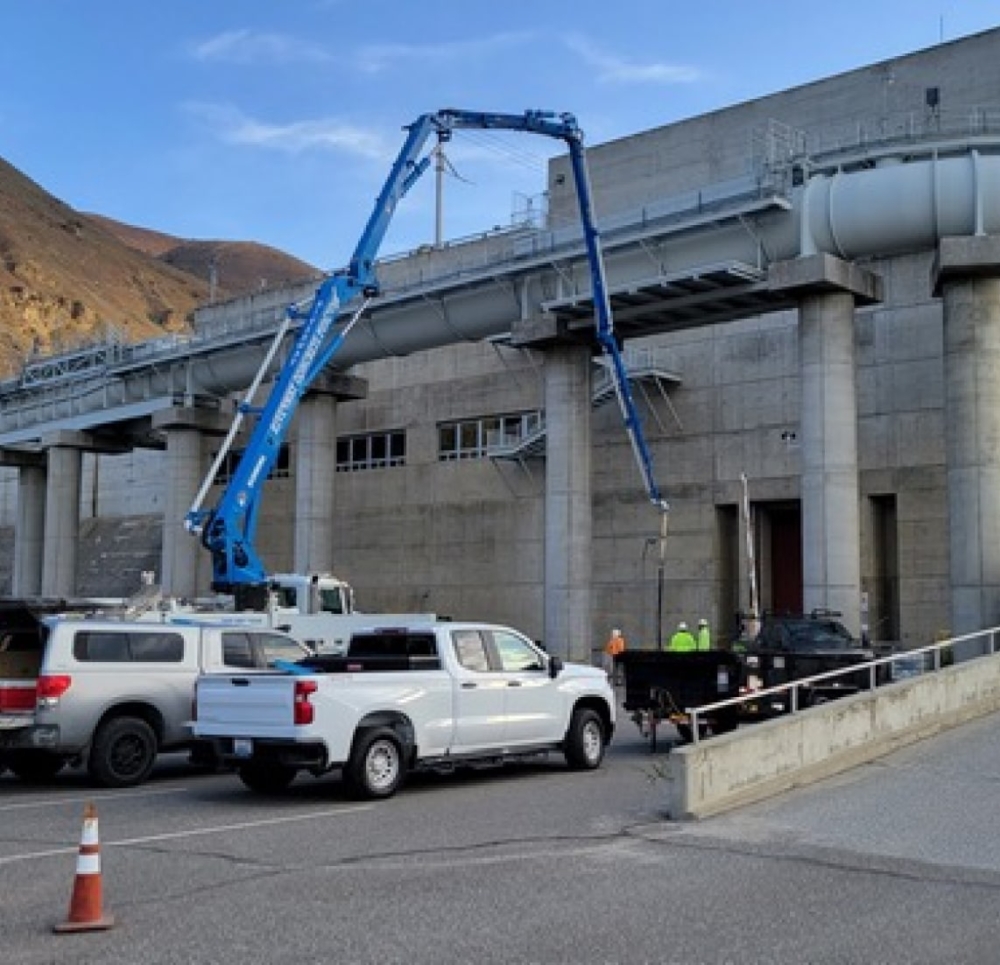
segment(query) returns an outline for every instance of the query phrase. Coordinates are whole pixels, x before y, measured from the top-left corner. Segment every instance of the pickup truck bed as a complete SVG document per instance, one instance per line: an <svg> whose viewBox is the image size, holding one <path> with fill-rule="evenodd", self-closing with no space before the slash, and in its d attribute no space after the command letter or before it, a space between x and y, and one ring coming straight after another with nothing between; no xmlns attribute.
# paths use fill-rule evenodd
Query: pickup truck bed
<svg viewBox="0 0 1000 965"><path fill-rule="evenodd" d="M274 792L284 788L302 771L317 775L339 768L350 793L361 798L389 797L400 787L408 771L419 768L450 770L463 763L498 762L557 749L574 769L598 768L615 727L615 700L605 674L596 668L562 663L513 629L487 624L440 622L412 627L362 631L352 636L346 657L315 656L288 666L286 673L204 676L197 685L195 735L211 741L217 755L236 765L242 782L253 791Z"/></svg>

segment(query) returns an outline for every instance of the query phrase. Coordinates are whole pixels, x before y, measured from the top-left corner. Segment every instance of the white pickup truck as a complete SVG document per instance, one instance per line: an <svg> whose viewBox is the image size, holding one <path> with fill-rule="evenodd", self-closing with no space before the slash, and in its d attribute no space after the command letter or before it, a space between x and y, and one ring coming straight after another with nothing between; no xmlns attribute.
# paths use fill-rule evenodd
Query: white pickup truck
<svg viewBox="0 0 1000 965"><path fill-rule="evenodd" d="M272 793L285 789L301 770L317 776L338 768L350 793L359 798L385 798L394 794L412 768L451 770L464 763L495 762L558 749L574 769L597 769L615 728L615 697L603 670L561 661L513 629L492 624L437 622L399 628L366 630L353 634L346 656L317 656L279 667L283 672L205 675L197 681L194 735L212 742L216 756L235 765L244 784L253 791Z"/></svg>

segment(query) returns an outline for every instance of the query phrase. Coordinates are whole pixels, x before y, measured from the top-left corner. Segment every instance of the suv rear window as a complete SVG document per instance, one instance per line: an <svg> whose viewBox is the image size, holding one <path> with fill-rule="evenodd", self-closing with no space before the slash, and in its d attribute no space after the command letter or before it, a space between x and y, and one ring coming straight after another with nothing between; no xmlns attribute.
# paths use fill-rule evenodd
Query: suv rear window
<svg viewBox="0 0 1000 965"><path fill-rule="evenodd" d="M144 663L181 663L184 656L184 643L182 634L164 631L121 632L117 631L78 631L74 637L73 652L75 659L81 662Z"/></svg>

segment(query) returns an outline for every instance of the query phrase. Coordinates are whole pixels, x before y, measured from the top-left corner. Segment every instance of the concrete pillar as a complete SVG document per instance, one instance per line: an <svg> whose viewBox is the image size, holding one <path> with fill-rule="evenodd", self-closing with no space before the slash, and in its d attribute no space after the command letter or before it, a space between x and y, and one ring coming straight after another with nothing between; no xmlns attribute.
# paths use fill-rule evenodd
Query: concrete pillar
<svg viewBox="0 0 1000 965"><path fill-rule="evenodd" d="M327 572L333 569L336 546L334 523L336 464L336 427L338 403L366 398L368 390L367 380L342 373L324 373L313 381L296 414L297 437L294 448L295 506L293 557L295 572Z"/></svg>
<svg viewBox="0 0 1000 965"><path fill-rule="evenodd" d="M799 311L802 408L801 412L803 583L803 599L805 611L826 607L841 613L844 624L855 634L860 634L860 532L854 337L854 298L849 292L830 292L803 297Z"/></svg>
<svg viewBox="0 0 1000 965"><path fill-rule="evenodd" d="M294 556L294 570L299 573L332 571L335 536L333 520L335 499L336 446L336 419L337 401L333 396L325 394L310 394L303 401L297 415L297 440L294 450L295 501Z"/></svg>
<svg viewBox="0 0 1000 965"><path fill-rule="evenodd" d="M186 515L202 484L207 470L207 458L204 452L203 439L205 435L221 436L228 431L232 418L230 414L210 409L171 407L153 415L152 428L164 432L167 440L166 461L166 485L160 571L158 579L164 594L181 597L196 596L208 590L211 569L209 553L202 545L198 536L187 531L184 525ZM212 492L206 500L211 506Z"/></svg>
<svg viewBox="0 0 1000 965"><path fill-rule="evenodd" d="M191 597L199 594L198 570L201 557L208 555L197 536L187 531L184 525L184 519L203 479L205 469L202 451L203 434L195 428L177 425L167 431L167 456L163 535L161 550L161 573L157 576L163 593L168 596Z"/></svg>
<svg viewBox="0 0 1000 965"><path fill-rule="evenodd" d="M935 292L943 296L944 324L945 439L950 555L951 633L962 634L1000 624L1000 237L943 238L933 272Z"/></svg>
<svg viewBox="0 0 1000 965"><path fill-rule="evenodd" d="M74 433L56 433L52 439L42 440L47 449L48 469L45 502L44 536L41 593L46 596L71 596L75 595L80 523L80 498L82 471L82 452L78 443L60 438L77 435Z"/></svg>
<svg viewBox="0 0 1000 965"><path fill-rule="evenodd" d="M861 632L860 551L860 523L854 330L854 306L859 303L873 303L882 299L881 279L866 270L828 254L816 254L770 265L768 284L773 291L787 293L798 301L799 313L801 401L800 449L802 460L801 495L802 529L803 609L828 608L839 612L846 627L856 636Z"/></svg>
<svg viewBox="0 0 1000 965"><path fill-rule="evenodd" d="M544 643L550 652L566 658L589 663L591 659L592 605L591 392L591 349L584 345L564 343L545 349L545 416L547 431L544 562L545 595L544 608Z"/></svg>
<svg viewBox="0 0 1000 965"><path fill-rule="evenodd" d="M13 596L36 596L42 593L46 491L46 469L44 465L25 465L19 469L17 515L15 533L15 554L13 570Z"/></svg>

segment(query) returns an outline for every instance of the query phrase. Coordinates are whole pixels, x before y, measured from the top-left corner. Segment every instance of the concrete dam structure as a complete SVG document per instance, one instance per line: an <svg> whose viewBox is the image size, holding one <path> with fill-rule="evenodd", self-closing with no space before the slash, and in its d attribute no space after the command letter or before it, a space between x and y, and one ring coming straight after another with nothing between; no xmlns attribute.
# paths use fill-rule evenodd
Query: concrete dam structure
<svg viewBox="0 0 1000 965"><path fill-rule="evenodd" d="M660 483L672 507L668 537L661 543L615 414L603 408L592 339L593 306L565 157L549 165L547 228L517 228L384 261L379 272L386 293L361 320L296 418L284 477L272 481L259 541L276 569L333 568L357 585L364 609L429 609L515 623L571 656L585 656L613 624L638 643L656 644L673 621L707 616L725 638L738 612L748 610L751 565L764 608L838 610L855 632L917 644L947 628L958 633L997 623L1000 616L1000 389L996 335L1000 314L1000 31L989 32L591 149L589 156L615 327L631 354ZM204 308L192 339L33 361L19 380L0 385L0 444L7 473L0 513L15 555L10 588L14 593L80 593L81 520L159 514L164 522L159 567L165 589L190 596L207 586L206 554L180 523L230 417L232 396L251 383L288 302L311 297L308 286ZM117 498L112 464L149 475L151 500ZM860 111L881 99L887 109L876 119Z"/></svg>

